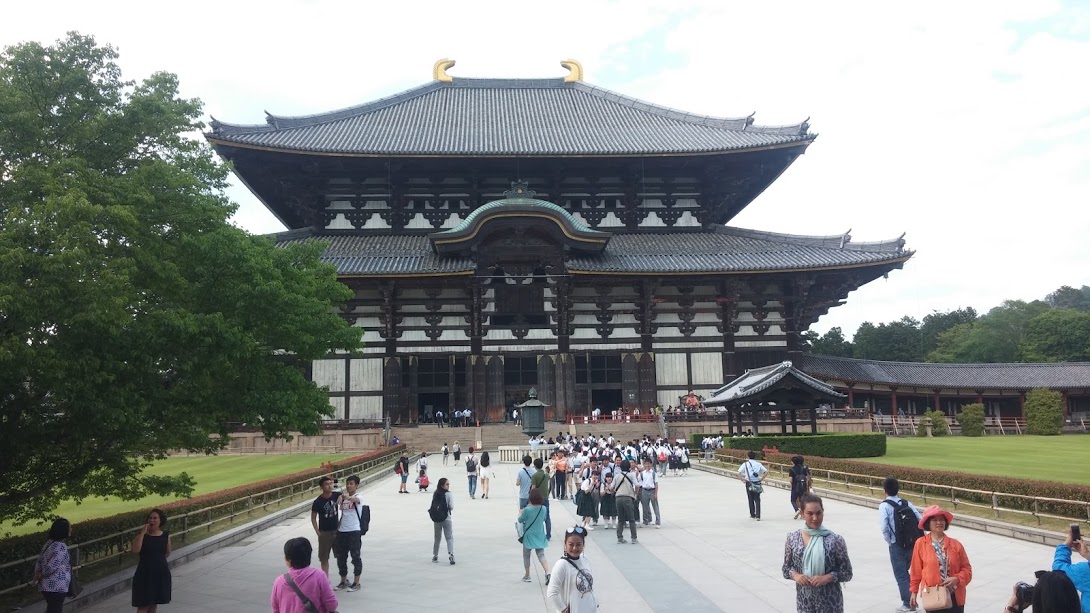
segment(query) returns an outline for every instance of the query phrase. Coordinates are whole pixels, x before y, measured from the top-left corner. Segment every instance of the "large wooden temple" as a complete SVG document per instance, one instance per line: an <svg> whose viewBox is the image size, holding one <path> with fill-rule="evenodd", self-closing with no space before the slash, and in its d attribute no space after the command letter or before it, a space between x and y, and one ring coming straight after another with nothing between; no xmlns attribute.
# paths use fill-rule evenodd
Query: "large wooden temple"
<svg viewBox="0 0 1090 613"><path fill-rule="evenodd" d="M553 79L488 79L451 77L452 61L440 61L429 84L350 108L302 117L268 116L265 125L237 125L214 121L207 138L258 198L291 230L276 235L277 242L327 241L326 257L355 295L342 312L361 332L365 348L360 356L333 355L312 365L311 378L328 389L338 418L413 422L438 410L471 407L478 418L494 420L535 386L554 419L590 411L674 405L689 389L705 395L748 369L797 358L801 332L858 287L901 267L911 256L902 239L858 244L849 235L798 236L736 228L729 222L775 180L816 138L809 125L761 126L751 116L734 119L698 115L645 102L586 83L578 62L562 62L571 74Z"/></svg>

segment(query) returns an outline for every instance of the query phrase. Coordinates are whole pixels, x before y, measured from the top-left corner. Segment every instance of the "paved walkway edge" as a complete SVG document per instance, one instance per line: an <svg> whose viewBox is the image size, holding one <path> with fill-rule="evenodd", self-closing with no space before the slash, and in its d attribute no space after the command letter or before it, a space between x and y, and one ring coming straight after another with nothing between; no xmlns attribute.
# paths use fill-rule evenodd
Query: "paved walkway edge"
<svg viewBox="0 0 1090 613"><path fill-rule="evenodd" d="M169 566L173 568L196 560L215 551L239 542L265 529L297 515L309 508L314 499L308 499L289 507L257 519L209 538L173 551L168 561ZM76 611L104 600L116 594L130 589L135 568L131 567L123 571L104 577L84 586L84 590L78 598L65 601L65 611ZM390 476L388 468L381 467L361 479L360 487ZM26 606L20 610L32 613L45 613L45 601ZM412 456L409 461L414 461L417 456Z"/></svg>
<svg viewBox="0 0 1090 613"><path fill-rule="evenodd" d="M1052 546L1064 542L1066 535L1062 533L1043 529L1009 523L966 515L957 515L958 526L1041 545ZM881 501L873 498L841 491L815 487L814 491L823 498L832 499L862 506L877 508ZM694 463L692 468L726 477L737 478L737 474L731 470ZM786 481L768 478L764 483L768 486L789 490L789 485Z"/></svg>

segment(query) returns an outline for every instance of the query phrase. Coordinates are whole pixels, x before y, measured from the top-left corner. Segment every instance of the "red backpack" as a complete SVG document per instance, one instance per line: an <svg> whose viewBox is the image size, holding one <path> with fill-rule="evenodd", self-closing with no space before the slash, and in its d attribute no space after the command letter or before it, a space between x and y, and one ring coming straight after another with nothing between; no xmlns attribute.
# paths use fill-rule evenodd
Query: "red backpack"
<svg viewBox="0 0 1090 613"><path fill-rule="evenodd" d="M420 479L419 483L420 487L425 488L429 487L430 481L425 473Z"/></svg>

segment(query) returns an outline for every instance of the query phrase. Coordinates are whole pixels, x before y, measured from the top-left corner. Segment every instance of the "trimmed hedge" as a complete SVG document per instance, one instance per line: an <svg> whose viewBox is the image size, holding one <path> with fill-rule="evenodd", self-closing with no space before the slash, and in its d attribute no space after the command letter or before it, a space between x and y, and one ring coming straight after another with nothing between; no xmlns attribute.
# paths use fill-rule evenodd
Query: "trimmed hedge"
<svg viewBox="0 0 1090 613"><path fill-rule="evenodd" d="M1024 413L1027 425L1027 433L1034 435L1057 435L1061 434L1064 421L1062 399L1062 395L1058 392L1047 389L1038 388L1030 391L1026 394L1024 406Z"/></svg>
<svg viewBox="0 0 1090 613"><path fill-rule="evenodd" d="M961 432L962 436L971 437L982 437L985 433L985 415L983 403L973 403L971 404L963 405L960 412L957 417L958 421L961 426Z"/></svg>
<svg viewBox="0 0 1090 613"><path fill-rule="evenodd" d="M189 498L157 505L168 515L167 531L180 528L173 518L204 508L225 504L211 513L212 520L239 512L248 507L248 496L329 474L329 470L317 467L275 478ZM72 525L73 537L68 541L69 545L80 545L80 555L83 562L128 551L136 530L144 523L152 507L144 507L133 511L102 518L87 520ZM0 560L9 561L37 556L44 542L48 526L43 526L42 532L18 536L0 540ZM388 454L398 454L407 447L403 443L332 463L332 472L348 469ZM0 572L0 587L8 587L20 581L27 581L30 577L16 567L10 567ZM88 545L83 543L116 533L125 533L119 537ZM200 519L192 518L189 525L198 525L208 521L208 515L202 515Z"/></svg>
<svg viewBox="0 0 1090 613"><path fill-rule="evenodd" d="M885 455L887 446L885 433L819 433L815 434L781 435L766 435L732 438L728 439L728 448L760 451L766 447L778 449L781 453L790 455L799 454L806 456L818 456L828 458L843 458L876 457Z"/></svg>
<svg viewBox="0 0 1090 613"><path fill-rule="evenodd" d="M1070 504L1039 501L1038 512L1070 517L1086 517L1086 504L1077 501L1090 501L1090 486L948 471L939 469L877 464L864 461L821 457L806 457L806 463L819 477L821 469L855 474L847 478L850 483L874 485L875 481L890 476L906 481L977 490L985 493L957 491L957 499L990 506L992 502L991 492L1001 492L1005 494L1076 501ZM1034 511L1033 501L1012 496L999 496L998 504L1006 508ZM738 449L721 449L716 452L721 460L731 463L744 461L748 452ZM757 450L758 458L790 466L792 453L767 453ZM912 485L901 485L905 491L916 490ZM929 495L939 496L941 492L929 490ZM843 476L838 475L837 480L843 482ZM949 489L944 495L949 498Z"/></svg>

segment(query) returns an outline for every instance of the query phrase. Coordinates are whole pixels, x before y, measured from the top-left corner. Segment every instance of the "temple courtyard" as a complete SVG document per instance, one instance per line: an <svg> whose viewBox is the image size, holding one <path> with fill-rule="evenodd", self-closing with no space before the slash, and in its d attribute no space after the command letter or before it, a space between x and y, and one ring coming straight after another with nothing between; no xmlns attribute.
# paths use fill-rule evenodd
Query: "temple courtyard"
<svg viewBox="0 0 1090 613"><path fill-rule="evenodd" d="M693 469L684 477L665 477L659 498L664 518L662 529L640 528L638 545L618 544L613 530L591 531L585 552L591 561L601 612L684 611L688 613L730 611L754 613L795 611L795 586L781 574L785 534L798 527L784 489L765 488L762 522L749 520L743 486L738 481ZM426 512L431 496L421 493L399 495L396 475L361 489L372 514L370 532L363 538L363 590L354 593L338 592L340 611L535 612L546 611L544 577L539 566L532 568L533 584L522 583L522 557L513 526L517 513L516 465L497 465L489 499L469 499L464 466L443 466L435 455L430 470L433 487L440 477L450 477L455 498L454 525L456 566L448 565L443 544L438 565L431 562L432 524ZM270 611L269 597L273 578L285 571L282 548L287 538L307 536L317 545L307 512L173 571L173 603L160 607L161 613L223 611L251 612ZM825 526L846 537L855 577L844 585L847 612L891 612L899 603L886 547L879 532L877 509L829 500L826 504ZM960 528L956 517L949 533L964 544L975 572L968 590L967 612L1001 611L1015 580L1033 580L1033 571L1051 566L1053 548ZM547 553L550 564L561 556L564 529L576 523L572 501L552 501L553 538ZM131 610L127 591L83 610L106 613Z"/></svg>

